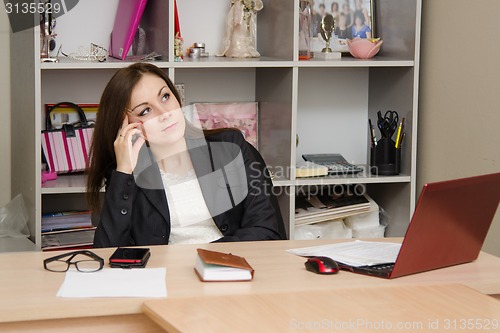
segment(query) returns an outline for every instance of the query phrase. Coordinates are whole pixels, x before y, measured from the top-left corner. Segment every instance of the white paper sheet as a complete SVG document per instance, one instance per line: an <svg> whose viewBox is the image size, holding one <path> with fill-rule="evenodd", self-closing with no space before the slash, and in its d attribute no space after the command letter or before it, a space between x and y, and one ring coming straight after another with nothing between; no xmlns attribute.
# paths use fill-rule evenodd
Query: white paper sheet
<svg viewBox="0 0 500 333"><path fill-rule="evenodd" d="M394 263L401 248L401 244L386 242L369 242L356 240L356 241L325 245L313 247L309 247L286 250L290 253L301 256L325 256L344 264L356 267L388 263Z"/></svg>
<svg viewBox="0 0 500 333"><path fill-rule="evenodd" d="M133 269L105 268L97 272L87 273L77 271L73 269L66 272L65 279L56 296L63 297L139 297L158 298L167 296L166 281L166 268L149 268Z"/></svg>

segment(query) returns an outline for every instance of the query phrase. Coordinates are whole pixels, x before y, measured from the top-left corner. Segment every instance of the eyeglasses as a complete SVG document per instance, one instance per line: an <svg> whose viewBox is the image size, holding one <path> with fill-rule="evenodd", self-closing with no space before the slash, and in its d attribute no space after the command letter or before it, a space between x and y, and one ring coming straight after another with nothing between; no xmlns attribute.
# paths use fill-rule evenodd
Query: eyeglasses
<svg viewBox="0 0 500 333"><path fill-rule="evenodd" d="M71 265L75 265L76 269L81 272L94 272L98 271L102 269L104 265L104 259L92 252L87 250L82 250L78 251L75 251L52 257L48 258L44 260L44 269L54 272L66 272Z"/></svg>

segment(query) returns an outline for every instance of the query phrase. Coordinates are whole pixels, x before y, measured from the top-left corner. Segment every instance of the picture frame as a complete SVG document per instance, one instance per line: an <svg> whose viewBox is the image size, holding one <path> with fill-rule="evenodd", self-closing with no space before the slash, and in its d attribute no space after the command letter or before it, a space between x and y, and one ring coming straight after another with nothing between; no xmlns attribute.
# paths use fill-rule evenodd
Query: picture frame
<svg viewBox="0 0 500 333"><path fill-rule="evenodd" d="M377 35L375 17L375 0L314 0L312 10L311 29L312 51L321 53L321 49L325 47L325 42L321 37L319 30L322 17L327 14L333 15L335 20L335 27L334 34L330 42L330 46L334 52L340 52L345 53L349 52L348 47L347 39L362 38L375 38Z"/></svg>
<svg viewBox="0 0 500 333"><path fill-rule="evenodd" d="M236 128L240 130L247 141L258 149L258 102L198 102L192 104L192 107L186 109L192 114L186 116L195 126L199 126L203 129Z"/></svg>

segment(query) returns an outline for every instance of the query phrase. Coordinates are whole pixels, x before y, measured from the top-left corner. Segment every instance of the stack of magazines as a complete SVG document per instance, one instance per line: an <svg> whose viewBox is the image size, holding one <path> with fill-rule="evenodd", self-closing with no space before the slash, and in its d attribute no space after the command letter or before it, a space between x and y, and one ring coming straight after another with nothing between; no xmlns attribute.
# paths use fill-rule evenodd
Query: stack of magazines
<svg viewBox="0 0 500 333"><path fill-rule="evenodd" d="M347 192L339 195L326 193L317 194L313 195L309 194L301 194L296 197L295 210L295 225L302 225L341 219L346 217L364 213L374 210L378 210L378 205L366 194L354 194Z"/></svg>
<svg viewBox="0 0 500 333"><path fill-rule="evenodd" d="M44 214L42 216L42 225L41 246L43 251L51 250L84 248L88 248L92 247L95 230L95 228L92 224L92 211L66 211L68 212L63 212Z"/></svg>

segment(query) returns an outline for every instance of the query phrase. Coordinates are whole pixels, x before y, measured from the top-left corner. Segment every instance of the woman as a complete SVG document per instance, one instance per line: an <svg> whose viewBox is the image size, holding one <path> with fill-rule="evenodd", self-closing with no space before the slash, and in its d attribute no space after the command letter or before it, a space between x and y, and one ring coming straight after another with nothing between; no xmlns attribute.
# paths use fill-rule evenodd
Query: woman
<svg viewBox="0 0 500 333"><path fill-rule="evenodd" d="M331 14L334 18L336 21L338 17L340 12L339 11L339 6L338 2L333 1L331 5Z"/></svg>
<svg viewBox="0 0 500 333"><path fill-rule="evenodd" d="M365 24L365 19L364 15L360 12L357 12L354 16L354 23L352 27L352 37L355 38L371 38L371 30L369 26Z"/></svg>
<svg viewBox="0 0 500 333"><path fill-rule="evenodd" d="M352 29L347 26L347 21L346 17L344 13L340 13L338 17L338 24L336 24L334 31L335 35L340 39L352 39Z"/></svg>
<svg viewBox="0 0 500 333"><path fill-rule="evenodd" d="M364 6L363 4L363 0L355 0L355 9L353 15L354 16L359 15L358 13L362 14L364 18L364 21L371 29L370 18L368 11Z"/></svg>
<svg viewBox="0 0 500 333"><path fill-rule="evenodd" d="M325 16L326 12L324 3L320 3L318 6L318 10L316 11L313 6L313 11L311 19L311 36L314 37L318 37L318 36L320 32L320 27L322 18Z"/></svg>
<svg viewBox="0 0 500 333"><path fill-rule="evenodd" d="M146 63L137 63L118 71L107 85L102 95L95 127L91 151L87 185L89 204L94 211L100 211L100 222L95 232L94 247L107 247L183 243L205 243L215 241L247 241L285 238L280 215L272 201L273 197L266 185L263 165L258 162L259 156L238 130L218 130L203 132L188 123L183 114L176 89L164 72L156 66ZM104 181L106 188L104 203L101 210L100 191Z"/></svg>
<svg viewBox="0 0 500 333"><path fill-rule="evenodd" d="M353 23L352 15L353 17L353 15L349 2L346 1L343 5L342 8L342 10L346 17L346 25L349 27L351 27Z"/></svg>

